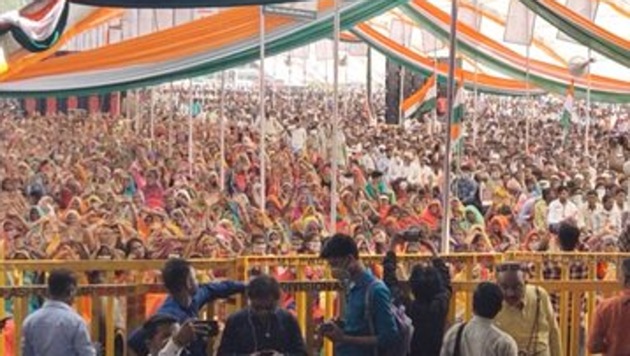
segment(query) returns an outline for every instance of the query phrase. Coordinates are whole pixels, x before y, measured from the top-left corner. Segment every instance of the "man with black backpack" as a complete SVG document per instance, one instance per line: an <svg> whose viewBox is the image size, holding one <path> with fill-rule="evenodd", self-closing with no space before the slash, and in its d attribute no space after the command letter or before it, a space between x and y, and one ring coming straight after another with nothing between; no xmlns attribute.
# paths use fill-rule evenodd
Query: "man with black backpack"
<svg viewBox="0 0 630 356"><path fill-rule="evenodd" d="M496 327L493 321L502 308L503 298L503 294L500 287L494 283L484 282L478 285L474 293L473 300L473 308L474 316L469 322L456 324L448 331L445 337L441 352L441 356L514 356L518 355L518 348L516 343L513 338Z"/></svg>
<svg viewBox="0 0 630 356"><path fill-rule="evenodd" d="M371 274L361 263L356 243L352 237L337 233L326 242L319 257L326 260L331 267L333 276L340 281L344 288L345 302L344 314L340 320L327 322L321 326L320 332L323 336L332 341L335 347L335 356L374 356L378 355L403 356L407 354L410 337L414 330L409 330L410 322L404 320L404 310L402 314L392 305L390 292L386 285Z"/></svg>

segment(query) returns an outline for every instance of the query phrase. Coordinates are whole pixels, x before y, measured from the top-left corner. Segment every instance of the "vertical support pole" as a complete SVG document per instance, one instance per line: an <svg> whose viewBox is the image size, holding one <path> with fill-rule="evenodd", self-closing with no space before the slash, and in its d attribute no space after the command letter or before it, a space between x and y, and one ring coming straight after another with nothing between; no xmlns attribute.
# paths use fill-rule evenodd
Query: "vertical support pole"
<svg viewBox="0 0 630 356"><path fill-rule="evenodd" d="M194 99L193 82L192 77L189 81L189 107L188 124L189 128L188 137L188 151L189 171L189 175L192 179L193 171L194 158L193 147L193 107Z"/></svg>
<svg viewBox="0 0 630 356"><path fill-rule="evenodd" d="M448 106L447 117L446 146L444 164L444 173L445 171L442 195L443 193L442 241L441 249L443 253L449 253L450 247L449 241L450 237L450 191L451 169L451 132L453 113L455 82L456 38L457 24L458 4L458 0L452 0L450 38L448 86L447 98Z"/></svg>
<svg viewBox="0 0 630 356"><path fill-rule="evenodd" d="M587 60L589 61L587 71L587 78L588 84L587 88L586 109L586 122L584 144L586 156L588 157L590 152L589 141L590 130L591 120L591 62L590 64L591 58L591 47L588 50L588 56Z"/></svg>
<svg viewBox="0 0 630 356"><path fill-rule="evenodd" d="M339 123L339 50L340 36L340 25L339 0L334 0L335 13L334 18L334 47L333 51L334 57L333 79L334 83L333 88L333 108L332 123L331 127L332 131L332 154L331 185L330 228L333 235L336 231L337 213L337 188L337 181L339 157L338 127Z"/></svg>
<svg viewBox="0 0 630 356"><path fill-rule="evenodd" d="M260 5L260 10L260 79L259 97L260 133L260 172L261 186L260 195L261 209L263 213L265 212L266 200L266 138L266 131L265 94L265 55L266 49L265 42L266 38L265 27L265 20L264 5Z"/></svg>
<svg viewBox="0 0 630 356"><path fill-rule="evenodd" d="M221 76L221 81L220 104L220 154L221 158L220 167L220 178L221 190L222 192L225 188L225 131L225 71L222 71Z"/></svg>

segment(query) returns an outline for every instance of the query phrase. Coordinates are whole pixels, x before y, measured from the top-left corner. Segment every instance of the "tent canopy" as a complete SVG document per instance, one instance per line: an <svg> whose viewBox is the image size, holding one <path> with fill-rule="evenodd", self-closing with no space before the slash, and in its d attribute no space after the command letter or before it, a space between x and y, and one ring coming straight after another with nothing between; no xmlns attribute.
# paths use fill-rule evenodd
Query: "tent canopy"
<svg viewBox="0 0 630 356"><path fill-rule="evenodd" d="M257 8L239 7L224 10L209 9L216 1L178 1L182 9L140 9L144 0L124 1L130 9L101 8L96 6L111 6L121 0L71 0L65 32L49 48L33 54L17 47L9 34L0 37L0 43L9 55L9 71L0 77L0 95L63 95L114 90L142 86L219 71L258 59L259 21ZM483 91L516 94L551 92L562 94L571 81L575 79L577 96L584 95L590 85L594 100L614 102L630 102L630 70L621 60L628 52L615 56L594 46L591 52L576 38L578 30L624 48L630 33L620 30L630 26L630 10L625 0L599 0L592 17L573 25L576 29L558 34L557 25L532 12L532 35L528 42L519 44L507 40L509 30L514 32L514 4L519 0L460 0L458 51L467 80L476 80ZM344 40L360 40L415 70L427 71L434 66L432 57L445 57L448 53L443 43L447 43L450 0L414 0L408 1L360 0L341 2L342 28L353 31L344 33ZM333 0L320 0L312 4L317 11L315 18L307 19L272 13L266 14L267 52L272 55L291 50L329 36L332 32ZM589 67L592 75L574 79L567 70L568 62L575 57L587 58L589 52L596 62ZM581 12L579 5L593 0L568 0L559 11ZM228 0L220 3L252 3L256 0ZM56 54L62 50L68 54L60 57ZM46 0L51 4L65 0ZM277 6L294 6L298 4L285 4Z"/></svg>

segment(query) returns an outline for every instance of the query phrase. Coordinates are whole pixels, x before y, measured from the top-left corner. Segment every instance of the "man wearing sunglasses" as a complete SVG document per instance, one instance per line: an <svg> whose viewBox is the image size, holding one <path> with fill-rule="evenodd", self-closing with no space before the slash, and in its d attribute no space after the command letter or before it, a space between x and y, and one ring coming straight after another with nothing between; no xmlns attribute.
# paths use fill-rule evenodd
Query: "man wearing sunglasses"
<svg viewBox="0 0 630 356"><path fill-rule="evenodd" d="M497 266L497 281L504 295L504 307L495 319L497 327L513 337L518 346L520 356L562 356L562 349L559 328L553 310L549 294L541 287L526 284L524 269L520 263L508 263Z"/></svg>

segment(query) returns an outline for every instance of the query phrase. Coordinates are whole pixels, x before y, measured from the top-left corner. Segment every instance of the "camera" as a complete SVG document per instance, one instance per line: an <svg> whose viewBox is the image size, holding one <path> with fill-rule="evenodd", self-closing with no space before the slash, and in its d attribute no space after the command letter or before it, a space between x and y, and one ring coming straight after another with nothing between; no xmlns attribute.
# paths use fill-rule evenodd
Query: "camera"
<svg viewBox="0 0 630 356"><path fill-rule="evenodd" d="M197 334L202 337L215 337L219 335L220 331L219 325L217 321L213 320L199 320L194 322L195 326L196 326Z"/></svg>

